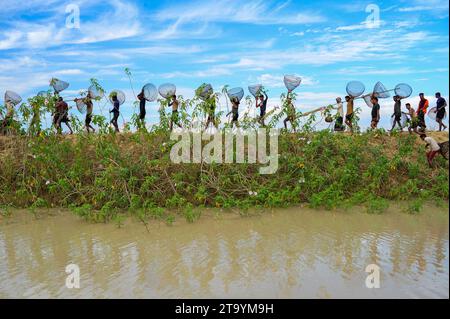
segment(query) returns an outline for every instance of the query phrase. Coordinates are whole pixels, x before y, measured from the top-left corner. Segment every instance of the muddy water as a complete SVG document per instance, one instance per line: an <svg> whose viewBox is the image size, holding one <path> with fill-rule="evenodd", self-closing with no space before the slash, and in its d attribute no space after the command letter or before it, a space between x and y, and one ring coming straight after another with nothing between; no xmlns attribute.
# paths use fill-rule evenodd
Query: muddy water
<svg viewBox="0 0 450 319"><path fill-rule="evenodd" d="M67 213L54 212L56 216L49 216L36 220L15 217L0 222L0 298L73 298L176 298L180 297L211 298L417 298L423 297L449 298L449 221L447 208L427 208L420 216L411 216L393 209L387 213L377 216L354 212L328 212L298 208L280 211L266 212L260 216L244 218L231 214L212 215L192 224L177 222L172 228L162 224L150 224L148 233L142 224L130 221L120 230L114 225L94 225L85 223ZM72 263L80 267L80 289L68 289L65 284L66 280L65 266ZM367 275L365 269L370 263L380 266L380 289L368 289L365 284Z"/></svg>

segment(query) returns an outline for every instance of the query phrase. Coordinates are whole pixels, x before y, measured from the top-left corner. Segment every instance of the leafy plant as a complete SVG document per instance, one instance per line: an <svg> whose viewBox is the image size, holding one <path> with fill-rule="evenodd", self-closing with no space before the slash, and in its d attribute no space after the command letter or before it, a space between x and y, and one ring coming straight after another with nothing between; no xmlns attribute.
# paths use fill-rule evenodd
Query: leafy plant
<svg viewBox="0 0 450 319"><path fill-rule="evenodd" d="M410 214L417 214L421 212L423 208L423 205L424 203L422 199L418 198L409 202L407 208L406 207L406 212Z"/></svg>
<svg viewBox="0 0 450 319"><path fill-rule="evenodd" d="M367 213L372 214L381 214L387 210L389 206L389 202L386 199L378 197L373 197L366 203Z"/></svg>

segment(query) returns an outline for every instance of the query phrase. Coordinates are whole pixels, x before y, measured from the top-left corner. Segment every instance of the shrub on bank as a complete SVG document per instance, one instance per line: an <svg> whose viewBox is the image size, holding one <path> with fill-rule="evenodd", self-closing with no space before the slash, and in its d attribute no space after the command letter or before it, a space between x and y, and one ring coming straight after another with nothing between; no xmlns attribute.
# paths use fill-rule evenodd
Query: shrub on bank
<svg viewBox="0 0 450 319"><path fill-rule="evenodd" d="M436 158L436 169L428 168L422 144L418 144L416 135L403 135L389 136L380 131L353 135L335 134L326 130L312 133L282 134L279 138L279 169L275 175L259 175L259 164L173 164L169 157L171 143L167 133L142 131L133 134L115 135L103 134L95 135L28 137L3 138L0 142L0 205L34 209L45 207L68 207L85 219L100 222L113 220L121 225L120 212L130 211L144 221L150 218L166 220L169 225L174 221L174 212L178 212L191 222L197 220L201 214L195 209L201 207L244 208L284 207L307 203L314 207L334 208L365 204L369 213L383 212L387 200L413 200L409 212L416 212L421 206L421 200L448 200L449 174L447 161L440 157Z"/></svg>

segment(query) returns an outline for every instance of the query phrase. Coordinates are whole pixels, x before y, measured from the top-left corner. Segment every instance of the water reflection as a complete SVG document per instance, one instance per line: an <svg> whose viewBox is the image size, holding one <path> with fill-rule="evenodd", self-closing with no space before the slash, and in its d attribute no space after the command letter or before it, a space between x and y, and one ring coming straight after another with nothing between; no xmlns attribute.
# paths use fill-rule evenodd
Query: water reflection
<svg viewBox="0 0 450 319"><path fill-rule="evenodd" d="M150 234L142 225L131 223L121 230L112 225L89 225L67 214L36 221L1 223L0 228L0 298L23 297L46 298L50 297L123 298L174 298L183 297L204 298L209 297L244 298L331 298L448 297L449 281L449 219L446 210L429 207L425 213L417 217L395 212L377 216L355 213L336 213L294 209L265 214L255 218L231 218L227 216L222 219L204 218L194 224L181 223L172 227L154 224L150 226ZM382 289L365 289L365 266L375 263L382 269ZM65 287L65 266L71 263L79 264L81 272L81 290L70 290Z"/></svg>

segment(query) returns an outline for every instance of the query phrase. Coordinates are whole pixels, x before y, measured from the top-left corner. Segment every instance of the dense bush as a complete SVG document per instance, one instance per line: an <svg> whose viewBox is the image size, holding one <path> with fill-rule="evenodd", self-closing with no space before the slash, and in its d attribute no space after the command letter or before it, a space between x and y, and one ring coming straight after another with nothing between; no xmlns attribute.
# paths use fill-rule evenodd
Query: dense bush
<svg viewBox="0 0 450 319"><path fill-rule="evenodd" d="M419 200L448 200L449 174L447 161L441 157L436 158L436 165L434 169L428 167L424 154L423 145L418 143L416 135L403 135L389 136L381 131L353 135L335 134L327 130L313 133L283 134L279 136L279 169L275 175L259 175L259 164L173 164L168 157L172 143L167 133L142 131L132 134L108 134L67 136L15 137L0 138L0 206L7 206L35 208L48 207L70 207L79 215L89 220L98 221L116 220L120 224L119 212L131 211L144 220L151 217L173 222L173 212L181 212L190 223L199 218L198 207L219 207L226 208L283 207L306 203L314 207L332 208L366 204L368 212L377 213L385 209L385 200L414 200L411 211L416 211L420 205Z"/></svg>

